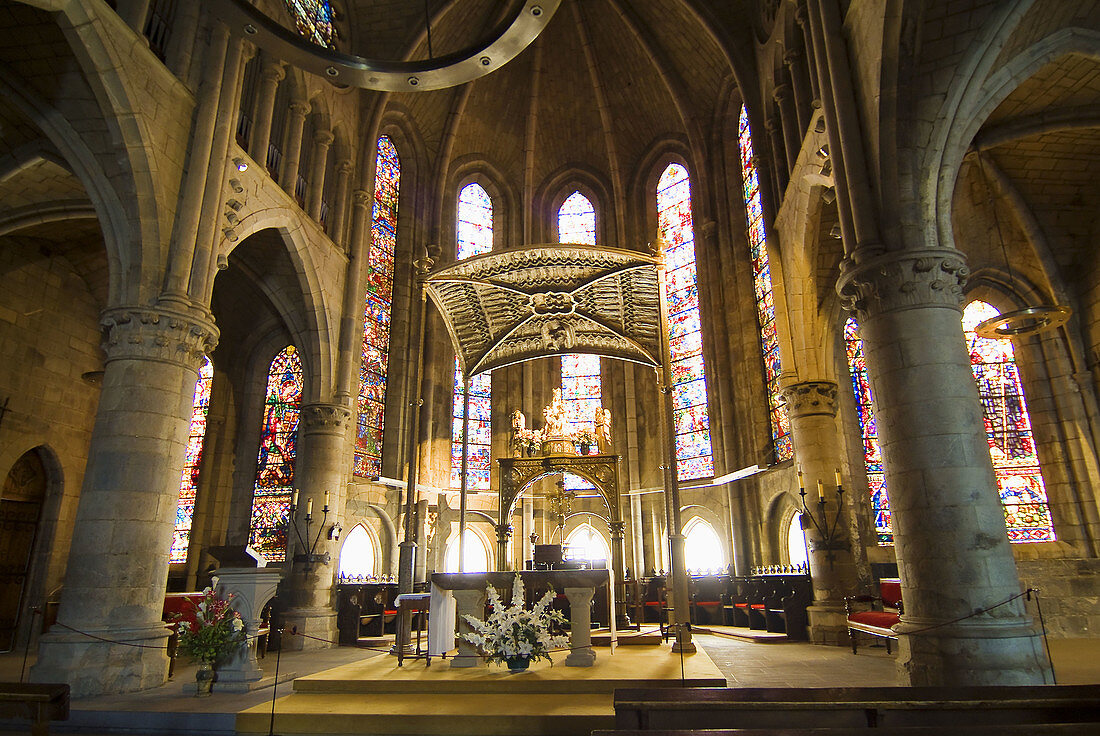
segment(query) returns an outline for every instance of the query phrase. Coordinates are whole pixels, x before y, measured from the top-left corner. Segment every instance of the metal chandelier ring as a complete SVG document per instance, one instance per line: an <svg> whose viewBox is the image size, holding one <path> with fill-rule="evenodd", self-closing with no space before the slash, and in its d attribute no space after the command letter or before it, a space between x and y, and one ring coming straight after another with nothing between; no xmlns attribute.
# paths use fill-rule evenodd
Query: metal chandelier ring
<svg viewBox="0 0 1100 736"><path fill-rule="evenodd" d="M560 5L561 0L528 0L514 13L488 34L488 42L429 60L402 62L369 59L325 48L311 43L277 23L244 0L219 0L208 5L214 15L226 23L235 34L239 34L263 50L304 70L344 85L382 91L428 91L457 86L489 74L517 56L542 32Z"/></svg>

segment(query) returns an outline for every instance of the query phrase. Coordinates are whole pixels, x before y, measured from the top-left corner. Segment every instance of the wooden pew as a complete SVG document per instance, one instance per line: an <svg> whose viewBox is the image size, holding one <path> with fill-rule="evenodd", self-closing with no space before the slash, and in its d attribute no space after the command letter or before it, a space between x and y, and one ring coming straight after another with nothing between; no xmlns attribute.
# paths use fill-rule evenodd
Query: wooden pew
<svg viewBox="0 0 1100 736"><path fill-rule="evenodd" d="M67 683L0 683L0 717L4 718L25 719L31 721L31 736L48 736L50 720L69 720L70 688Z"/></svg>
<svg viewBox="0 0 1100 736"><path fill-rule="evenodd" d="M975 727L1062 723L1100 723L1100 687L1087 685L1073 686L879 687L804 688L755 688L619 689L615 693L616 730L630 730L764 728L894 729L918 727L953 727L956 733L970 734Z"/></svg>

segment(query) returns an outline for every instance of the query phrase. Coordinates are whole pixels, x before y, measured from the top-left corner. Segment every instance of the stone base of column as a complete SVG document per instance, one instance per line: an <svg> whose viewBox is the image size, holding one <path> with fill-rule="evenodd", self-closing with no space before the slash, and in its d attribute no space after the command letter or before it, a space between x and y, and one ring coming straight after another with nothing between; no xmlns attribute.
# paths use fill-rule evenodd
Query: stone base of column
<svg viewBox="0 0 1100 736"><path fill-rule="evenodd" d="M565 660L565 666L582 667L593 666L597 658L595 651L590 647L583 647L583 648L571 650Z"/></svg>
<svg viewBox="0 0 1100 736"><path fill-rule="evenodd" d="M338 636L336 621L336 613L330 608L292 608L282 613L282 624L284 632L280 640L283 651L296 651L331 648L337 646ZM289 633L296 629L297 635Z"/></svg>
<svg viewBox="0 0 1100 736"><path fill-rule="evenodd" d="M807 612L809 620L809 635L811 643L832 646L850 646L850 641L847 625L847 615L842 603L820 602L808 607Z"/></svg>
<svg viewBox="0 0 1100 736"><path fill-rule="evenodd" d="M167 682L169 661L165 650L170 631L161 623L147 627L98 629L86 633L118 643L99 641L82 634L55 627L53 632L43 635L39 640L37 663L31 668L30 679L34 682L69 683L72 698L139 691L159 686Z"/></svg>
<svg viewBox="0 0 1100 736"><path fill-rule="evenodd" d="M904 636L905 629L918 630L925 629L935 623L902 622L896 629L899 633L898 670L911 686L1037 685L1054 683L1040 633L1028 625L1017 624L957 627L944 627L922 633Z"/></svg>

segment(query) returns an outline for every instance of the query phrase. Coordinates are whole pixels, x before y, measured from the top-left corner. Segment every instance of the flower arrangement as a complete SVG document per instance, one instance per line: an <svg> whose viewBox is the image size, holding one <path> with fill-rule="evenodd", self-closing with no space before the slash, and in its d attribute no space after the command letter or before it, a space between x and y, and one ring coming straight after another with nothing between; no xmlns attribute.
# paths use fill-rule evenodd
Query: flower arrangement
<svg viewBox="0 0 1100 736"><path fill-rule="evenodd" d="M535 454L541 449L541 443L543 439L541 431L537 430L519 429L516 433L517 440L529 455Z"/></svg>
<svg viewBox="0 0 1100 736"><path fill-rule="evenodd" d="M195 614L195 622L179 620L179 650L204 664L209 665L234 653L246 640L244 624L238 612L229 607L231 597L223 599L209 587L204 589L202 601L197 605L192 604Z"/></svg>
<svg viewBox="0 0 1100 736"><path fill-rule="evenodd" d="M597 442L597 438L593 430L586 427L578 429L575 433L575 439L578 443L590 445L595 445Z"/></svg>
<svg viewBox="0 0 1100 736"><path fill-rule="evenodd" d="M517 573L513 587L511 603L505 606L498 591L491 585L486 588L492 610L485 622L469 615L463 615L464 620L472 627L474 631L460 634L461 638L479 648L490 662L500 662L512 665L512 660L523 659L530 661L549 660L552 649L567 647L569 639L564 635L554 635L551 630L555 628L560 631L565 622L565 618L560 611L549 609L555 593L551 588L529 611L523 607L525 592L521 576Z"/></svg>

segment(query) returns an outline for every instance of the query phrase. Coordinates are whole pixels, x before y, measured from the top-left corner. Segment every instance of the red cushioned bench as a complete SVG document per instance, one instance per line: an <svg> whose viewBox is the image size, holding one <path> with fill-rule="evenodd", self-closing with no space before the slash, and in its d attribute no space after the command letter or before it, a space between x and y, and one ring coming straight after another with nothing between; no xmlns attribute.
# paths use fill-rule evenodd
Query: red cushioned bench
<svg viewBox="0 0 1100 736"><path fill-rule="evenodd" d="M857 632L862 632L885 639L887 653L890 653L890 641L898 638L892 627L898 623L903 609L900 580L883 578L879 583L880 593L879 597L863 595L845 597L845 605L847 616L847 625L852 646L853 654L857 652ZM871 610L854 610L854 603L871 603Z"/></svg>

